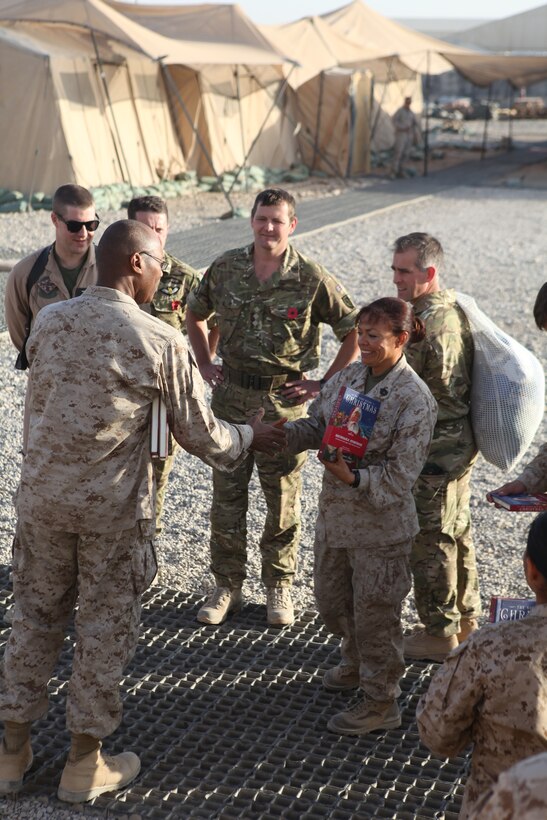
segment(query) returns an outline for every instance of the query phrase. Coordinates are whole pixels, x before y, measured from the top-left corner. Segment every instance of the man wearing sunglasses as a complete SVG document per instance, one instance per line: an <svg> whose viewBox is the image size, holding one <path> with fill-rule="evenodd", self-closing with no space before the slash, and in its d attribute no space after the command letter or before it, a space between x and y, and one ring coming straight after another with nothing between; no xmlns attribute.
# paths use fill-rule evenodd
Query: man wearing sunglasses
<svg viewBox="0 0 547 820"><path fill-rule="evenodd" d="M5 300L6 323L13 343L19 351L23 350L34 318L44 306L78 296L90 285L96 282L95 250L92 243L94 234L99 224L92 195L88 190L78 185L68 184L58 187L53 198L51 219L55 229L55 241L50 247L35 251L16 264L9 275L6 285Z"/></svg>

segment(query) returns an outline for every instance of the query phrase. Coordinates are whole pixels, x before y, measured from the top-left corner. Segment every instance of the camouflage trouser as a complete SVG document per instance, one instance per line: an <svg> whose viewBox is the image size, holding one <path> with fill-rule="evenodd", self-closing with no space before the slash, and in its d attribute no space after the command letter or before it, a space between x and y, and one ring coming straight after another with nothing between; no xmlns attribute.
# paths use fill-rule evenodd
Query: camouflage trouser
<svg viewBox="0 0 547 820"><path fill-rule="evenodd" d="M180 448L173 436L169 435L169 450L170 454L164 459L159 459L153 460L156 490L155 505L156 529L156 534L160 533L162 529L162 520L165 497L170 473L173 469L176 451Z"/></svg>
<svg viewBox="0 0 547 820"><path fill-rule="evenodd" d="M108 534L75 534L56 531L19 521L14 541L13 576L15 607L12 629L6 647L0 679L0 721L31 722L46 714L48 704L47 687L63 644L68 622L77 600L75 616L76 645L67 697L67 725L71 733L84 734L102 738L112 733L121 722L122 710L119 687L125 665L133 656L138 639L142 593L151 583L157 570L153 544L153 521L140 521L134 529Z"/></svg>
<svg viewBox="0 0 547 820"><path fill-rule="evenodd" d="M314 588L318 609L328 629L334 634L342 638L341 655L346 662L359 668L361 690L372 700L385 702L400 696L399 681L405 670L401 616L402 603L411 588L411 576L409 563L410 541L393 545L371 553L368 548L355 549L329 548L315 540Z"/></svg>
<svg viewBox="0 0 547 820"><path fill-rule="evenodd" d="M421 528L413 543L411 561L416 605L420 619L431 635L448 636L458 633L460 626L460 617L474 618L481 614L479 587L474 548L471 535L470 498L470 481L472 466L461 477L449 481L446 475L421 475L413 489Z"/></svg>
<svg viewBox="0 0 547 820"><path fill-rule="evenodd" d="M412 130L407 131L396 131L395 138L392 166L393 173L399 173L402 169L402 164L405 160L412 146Z"/></svg>
<svg viewBox="0 0 547 820"><path fill-rule="evenodd" d="M266 587L291 586L296 569L300 524L301 471L306 459L306 454L293 455L286 453L270 456L260 453L250 453L242 464L230 474L213 469L213 496L211 512L211 569L218 585L230 588L240 588L245 578L248 493L248 486L255 463L267 506L266 522L260 543L262 561L262 580ZM264 422L270 422L285 417L292 421L305 415L305 407L286 405L278 395L243 388L225 383L214 390L212 404L213 412L221 419L236 423L243 423L261 407L265 410Z"/></svg>

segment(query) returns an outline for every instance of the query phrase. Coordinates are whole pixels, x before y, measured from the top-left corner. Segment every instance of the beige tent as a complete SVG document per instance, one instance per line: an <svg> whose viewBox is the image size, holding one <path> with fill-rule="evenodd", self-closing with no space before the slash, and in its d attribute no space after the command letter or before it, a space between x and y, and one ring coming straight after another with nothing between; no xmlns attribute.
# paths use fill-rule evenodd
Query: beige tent
<svg viewBox="0 0 547 820"><path fill-rule="evenodd" d="M379 57L397 55L408 67L421 74L438 74L450 70L451 66L443 55L462 51L462 47L455 47L450 44L409 29L385 17L374 11L359 0L354 1L332 12L321 16L337 33L365 49L369 55Z"/></svg>
<svg viewBox="0 0 547 820"><path fill-rule="evenodd" d="M3 20L0 24L0 115L4 149L0 155L0 185L21 191L27 195L40 191L51 194L60 183L71 181L89 187L125 181L134 185L149 185L185 169L184 159L172 125L158 66L143 54L99 32L92 34L81 26Z"/></svg>
<svg viewBox="0 0 547 820"><path fill-rule="evenodd" d="M405 96L413 96L419 107L421 103L421 84L415 71L404 64L397 56L377 57L374 49L370 50L340 34L321 17L306 17L292 23L280 26L262 26L261 30L277 49L300 64L290 75L289 82L293 88L298 88L298 99L302 101L307 91L321 85L320 81L308 86L308 81L326 70L336 67L352 68L358 72L367 71L372 72L374 80L373 85L374 108L369 126L371 133L371 147L376 150L383 150L393 145L394 132L390 116L402 103ZM363 93L364 86L356 76L348 105L355 107L357 96ZM325 99L321 97L322 121L328 123ZM333 117L338 115L339 107L337 102L333 109ZM367 107L370 113L370 101L367 99ZM335 82L341 83L341 74ZM332 75L328 81L334 82ZM307 156L307 148L302 151ZM299 141L302 147L302 135Z"/></svg>
<svg viewBox="0 0 547 820"><path fill-rule="evenodd" d="M249 164L288 167L296 160L296 145L290 120L287 116L288 101L283 73L290 72L290 67L237 5L145 6L109 1L112 9L158 34L175 39L187 56L176 64L170 56L167 80L188 165L202 174L219 173Z"/></svg>
<svg viewBox="0 0 547 820"><path fill-rule="evenodd" d="M344 177L368 172L370 168L370 136L372 85L371 72L334 68L320 72L298 88L296 95L300 125L299 142L303 161L311 170Z"/></svg>
<svg viewBox="0 0 547 820"><path fill-rule="evenodd" d="M516 88L526 86L547 79L547 56L485 54L470 54L466 52L461 54L454 53L448 54L447 58L460 73L475 85L482 86L487 86L496 81L505 80L509 82Z"/></svg>
<svg viewBox="0 0 547 820"><path fill-rule="evenodd" d="M214 26L213 7L172 7L175 17L168 23L172 36L168 38L148 27L163 7L117 4L126 14L100 0L28 0L23 2L0 0L0 21L21 19L53 21L80 25L123 41L140 50L161 64L177 131L189 166L202 174L218 174L242 164L248 153L248 163L276 165L287 168L295 158L295 143L290 126L283 115L284 60L264 42L259 32L251 36L253 25L249 20L246 35L242 12L237 13L239 42L230 42L230 36L235 27L224 29L225 21L219 16ZM190 32L189 39L176 39L178 18L181 31ZM188 25L193 16L193 31ZM200 9L202 24L198 24Z"/></svg>

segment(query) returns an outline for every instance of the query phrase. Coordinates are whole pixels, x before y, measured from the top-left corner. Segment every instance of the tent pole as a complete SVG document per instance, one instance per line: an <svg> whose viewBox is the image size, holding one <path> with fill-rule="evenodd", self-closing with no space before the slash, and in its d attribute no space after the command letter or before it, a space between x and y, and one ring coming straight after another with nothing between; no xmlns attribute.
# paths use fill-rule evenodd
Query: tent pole
<svg viewBox="0 0 547 820"><path fill-rule="evenodd" d="M508 119L508 150L513 150L513 119L511 114ZM513 109L515 90L514 86L510 83L510 92L509 107L510 111Z"/></svg>
<svg viewBox="0 0 547 820"><path fill-rule="evenodd" d="M425 97L425 122L424 145L424 157L423 176L428 177L429 143L429 121L430 99L430 52L428 49L427 54L426 70Z"/></svg>
<svg viewBox="0 0 547 820"><path fill-rule="evenodd" d="M234 208L229 196L229 192L224 189L221 178L215 170L212 158L192 120L191 116L186 106L174 81L169 72L167 67L163 62L162 58L157 58L168 86L178 102L184 115L196 137L198 143L220 185L220 188L230 207L232 214L234 213Z"/></svg>
<svg viewBox="0 0 547 820"><path fill-rule="evenodd" d="M246 153L244 131L244 124L241 103L241 99L239 75L239 66L235 65L235 72L237 96L239 107L240 132L243 157L246 158ZM248 194L248 174L245 174L245 190ZM244 160L244 166L245 164L245 159Z"/></svg>
<svg viewBox="0 0 547 820"><path fill-rule="evenodd" d="M380 100L377 105L376 114L372 125L370 137L371 143L374 137L376 129L379 119L382 106L386 93L386 86L392 81L392 77L394 77L394 73L392 67L394 56L393 54L389 59L387 78L383 85L382 95ZM371 107L371 113L373 110L374 98L372 90Z"/></svg>
<svg viewBox="0 0 547 820"><path fill-rule="evenodd" d="M320 71L320 76L319 97L317 110L316 123L315 129L311 170L315 170L316 160L318 149L319 134L321 123L321 117L323 100L324 80L324 72Z"/></svg>
<svg viewBox="0 0 547 820"><path fill-rule="evenodd" d="M492 88L492 82L488 87L487 104L485 108L484 118L483 137L481 151L481 161L485 158L487 150L487 140L488 120L488 116L490 112L490 104Z"/></svg>
<svg viewBox="0 0 547 820"><path fill-rule="evenodd" d="M123 146L117 124L105 74L103 63L100 56L96 41L94 29L90 29L91 36L97 61L100 76L104 89L107 102L110 109L118 144L113 136L113 141L116 155L120 169L123 182L128 181L131 188L134 187L132 182L128 164L123 150ZM121 159L122 157L126 168L125 173L122 165Z"/></svg>
<svg viewBox="0 0 547 820"><path fill-rule="evenodd" d="M248 159L254 147L261 135L272 112L277 107L279 107L279 102L288 84L288 80L296 64L293 64L289 73L280 85L276 95L257 134L253 140L244 158L243 162L239 167L233 179L228 192L230 193L238 179L242 170L246 165ZM262 87L260 82L254 78L261 87Z"/></svg>
<svg viewBox="0 0 547 820"><path fill-rule="evenodd" d="M343 184L347 184L344 178L339 173L337 169L328 156L325 154L318 148L317 150L320 156L328 167L332 170L333 176ZM296 128L300 124L291 117L289 113L285 114L290 123ZM305 140L310 144L313 144L313 139L307 135L302 129L300 133ZM262 89L271 97L271 95L267 88L256 78L255 78Z"/></svg>

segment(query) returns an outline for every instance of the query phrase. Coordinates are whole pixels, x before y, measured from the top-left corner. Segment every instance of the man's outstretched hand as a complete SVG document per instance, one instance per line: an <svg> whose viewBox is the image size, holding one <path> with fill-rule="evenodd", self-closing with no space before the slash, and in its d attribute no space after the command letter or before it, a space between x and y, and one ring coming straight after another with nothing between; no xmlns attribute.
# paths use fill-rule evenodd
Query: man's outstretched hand
<svg viewBox="0 0 547 820"><path fill-rule="evenodd" d="M283 427L287 420L286 418L276 421L273 425L261 423L264 415L264 409L261 409L251 418L247 422L253 430L253 440L250 449L254 451L267 453L271 455L278 453L286 447L287 438Z"/></svg>

